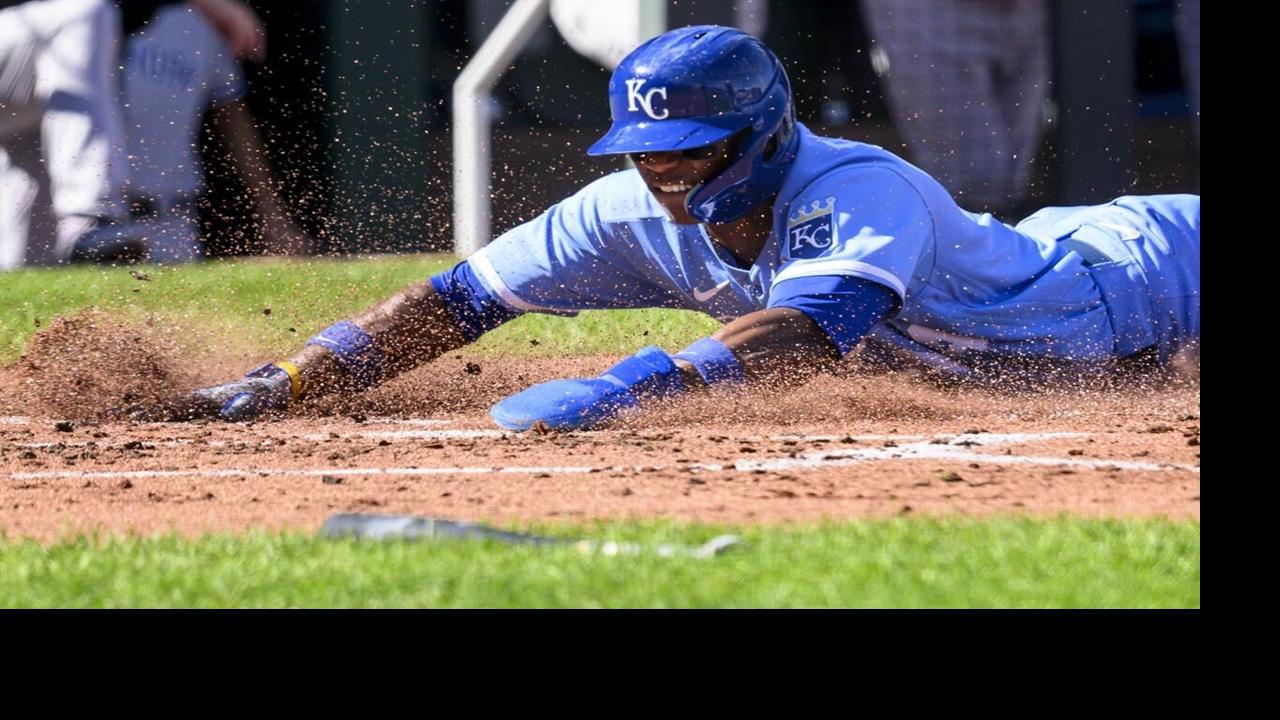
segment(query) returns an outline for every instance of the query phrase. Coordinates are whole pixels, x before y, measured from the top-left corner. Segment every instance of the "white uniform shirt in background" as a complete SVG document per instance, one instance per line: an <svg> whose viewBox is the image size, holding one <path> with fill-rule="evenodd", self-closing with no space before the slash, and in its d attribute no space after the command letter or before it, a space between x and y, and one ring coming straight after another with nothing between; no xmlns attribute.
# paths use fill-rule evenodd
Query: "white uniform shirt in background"
<svg viewBox="0 0 1280 720"><path fill-rule="evenodd" d="M183 4L162 8L143 29L126 39L122 78L126 131L131 164L130 195L145 195L166 206L179 198L198 195L203 183L197 142L203 116L209 106L241 99L246 91L241 68L232 58L229 48L203 17Z"/></svg>

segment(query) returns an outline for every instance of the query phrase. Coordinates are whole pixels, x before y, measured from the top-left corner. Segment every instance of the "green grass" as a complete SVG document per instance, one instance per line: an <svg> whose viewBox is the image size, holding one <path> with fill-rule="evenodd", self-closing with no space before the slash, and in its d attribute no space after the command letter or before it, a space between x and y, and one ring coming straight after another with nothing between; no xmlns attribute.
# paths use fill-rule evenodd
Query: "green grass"
<svg viewBox="0 0 1280 720"><path fill-rule="evenodd" d="M150 317L166 325L200 333L202 337L234 339L237 349L263 353L284 353L295 349L307 336L449 266L455 259L441 254L332 260L231 260L176 267L82 267L24 270L0 274L0 363L12 362L25 348L36 331L56 317L97 307L127 322L142 322ZM585 312L574 318L533 315L522 317L484 338L474 349L483 353L555 355L629 352L649 343L675 349L715 329L716 321L693 312L648 310L619 312ZM147 281L136 279L131 271L146 275Z"/></svg>
<svg viewBox="0 0 1280 720"><path fill-rule="evenodd" d="M743 535L749 544L712 559L584 555L572 550L454 541L416 542L327 541L297 534L206 537L192 542L173 537L95 541L80 538L49 546L0 542L0 608L432 607L644 608L841 607L998 608L1198 608L1200 604L1200 523L1058 519L1048 520L900 519L806 526L728 529ZM727 528L650 523L542 529L575 537L698 544Z"/></svg>

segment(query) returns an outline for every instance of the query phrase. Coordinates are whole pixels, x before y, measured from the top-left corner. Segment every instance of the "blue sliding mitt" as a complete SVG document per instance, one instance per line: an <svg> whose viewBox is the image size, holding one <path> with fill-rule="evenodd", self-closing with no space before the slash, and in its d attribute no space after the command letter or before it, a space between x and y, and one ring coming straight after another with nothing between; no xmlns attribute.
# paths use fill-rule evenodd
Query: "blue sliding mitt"
<svg viewBox="0 0 1280 720"><path fill-rule="evenodd" d="M616 364L597 378L564 379L540 383L502 400L491 408L491 416L498 425L506 429L524 431L539 423L552 430L570 430L590 428L613 419L623 412L637 405L642 398L674 396L683 389L679 372L672 358L659 347L649 346Z"/></svg>

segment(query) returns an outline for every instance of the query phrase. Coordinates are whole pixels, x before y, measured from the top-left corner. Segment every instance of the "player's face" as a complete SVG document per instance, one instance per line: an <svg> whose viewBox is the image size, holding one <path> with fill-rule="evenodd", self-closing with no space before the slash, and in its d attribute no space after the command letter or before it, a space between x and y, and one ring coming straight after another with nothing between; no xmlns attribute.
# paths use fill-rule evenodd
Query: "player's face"
<svg viewBox="0 0 1280 720"><path fill-rule="evenodd" d="M738 134L712 144L680 151L635 153L629 155L651 192L677 224L698 224L698 220L689 214L685 201L690 191L698 185L717 175L731 163Z"/></svg>

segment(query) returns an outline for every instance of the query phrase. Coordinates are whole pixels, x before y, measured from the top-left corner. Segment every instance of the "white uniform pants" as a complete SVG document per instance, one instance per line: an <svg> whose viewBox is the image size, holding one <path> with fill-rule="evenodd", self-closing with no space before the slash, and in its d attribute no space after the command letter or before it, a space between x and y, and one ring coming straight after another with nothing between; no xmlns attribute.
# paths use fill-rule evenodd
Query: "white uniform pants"
<svg viewBox="0 0 1280 720"><path fill-rule="evenodd" d="M50 182L50 200L59 225L60 245L82 231L86 217L122 215L122 190L127 171L116 75L121 37L119 11L109 0L32 0L0 11L0 172L24 167L37 136L44 168ZM26 235L0 227L0 269L20 264L27 256ZM0 183L0 215L16 215L27 199L9 183Z"/></svg>

